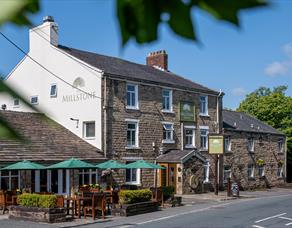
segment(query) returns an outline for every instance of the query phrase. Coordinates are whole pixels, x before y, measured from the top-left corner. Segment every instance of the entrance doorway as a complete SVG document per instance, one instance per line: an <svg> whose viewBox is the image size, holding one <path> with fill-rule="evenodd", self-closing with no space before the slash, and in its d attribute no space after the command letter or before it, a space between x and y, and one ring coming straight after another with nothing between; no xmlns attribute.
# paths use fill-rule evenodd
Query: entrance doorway
<svg viewBox="0 0 292 228"><path fill-rule="evenodd" d="M177 174L176 170L177 168L177 164L167 163L159 163L159 165L165 167L165 169L161 169L160 172L160 186L170 186L174 187L174 191L176 192L176 184Z"/></svg>

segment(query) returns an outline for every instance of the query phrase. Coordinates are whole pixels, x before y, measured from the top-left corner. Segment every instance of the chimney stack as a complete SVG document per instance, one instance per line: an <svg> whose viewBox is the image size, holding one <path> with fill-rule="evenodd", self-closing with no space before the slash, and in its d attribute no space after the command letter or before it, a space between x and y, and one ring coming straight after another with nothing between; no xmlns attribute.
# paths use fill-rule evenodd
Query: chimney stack
<svg viewBox="0 0 292 228"><path fill-rule="evenodd" d="M146 63L148 66L152 66L160 69L163 70L167 71L168 69L168 56L165 50L159 50L161 51L150 52L147 57L146 59Z"/></svg>

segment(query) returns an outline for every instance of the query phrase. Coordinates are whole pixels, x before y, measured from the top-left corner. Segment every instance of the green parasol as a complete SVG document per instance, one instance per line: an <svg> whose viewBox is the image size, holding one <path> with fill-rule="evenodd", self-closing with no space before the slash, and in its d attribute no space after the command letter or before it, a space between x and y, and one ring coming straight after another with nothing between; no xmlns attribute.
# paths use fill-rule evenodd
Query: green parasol
<svg viewBox="0 0 292 228"><path fill-rule="evenodd" d="M105 162L104 162L95 166L98 168L103 169L125 169L126 167L127 166L114 160L110 160Z"/></svg>
<svg viewBox="0 0 292 228"><path fill-rule="evenodd" d="M0 170L38 170L46 168L46 167L40 164L32 162L27 160L22 160L24 161L18 162L16 163L3 168Z"/></svg>
<svg viewBox="0 0 292 228"><path fill-rule="evenodd" d="M86 162L75 158L71 158L71 159L66 160L52 165L47 167L47 169L87 169L96 168L95 166Z"/></svg>

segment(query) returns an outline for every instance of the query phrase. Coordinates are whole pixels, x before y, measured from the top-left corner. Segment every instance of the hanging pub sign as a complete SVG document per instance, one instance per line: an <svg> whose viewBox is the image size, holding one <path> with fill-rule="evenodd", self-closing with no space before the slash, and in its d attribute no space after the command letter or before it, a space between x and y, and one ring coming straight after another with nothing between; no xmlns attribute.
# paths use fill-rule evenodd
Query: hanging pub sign
<svg viewBox="0 0 292 228"><path fill-rule="evenodd" d="M184 121L193 122L195 121L195 108L194 103L185 101L181 101L180 104L180 121Z"/></svg>
<svg viewBox="0 0 292 228"><path fill-rule="evenodd" d="M223 135L216 134L216 135L209 134L208 139L208 146L209 154L223 154L224 150L224 139Z"/></svg>

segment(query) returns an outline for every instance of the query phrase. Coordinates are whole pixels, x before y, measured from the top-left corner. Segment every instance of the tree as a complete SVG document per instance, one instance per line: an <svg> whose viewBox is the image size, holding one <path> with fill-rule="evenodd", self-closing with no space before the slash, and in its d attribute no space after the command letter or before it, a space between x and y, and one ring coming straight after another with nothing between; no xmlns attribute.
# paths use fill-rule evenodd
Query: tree
<svg viewBox="0 0 292 228"><path fill-rule="evenodd" d="M287 90L288 86L279 86L271 90L270 88L262 87L247 95L245 99L241 102L237 111L245 112L254 116L260 120L265 122L275 128L283 132L287 137L287 160L288 174L287 178L292 182L292 118L292 98L285 95L285 91Z"/></svg>

